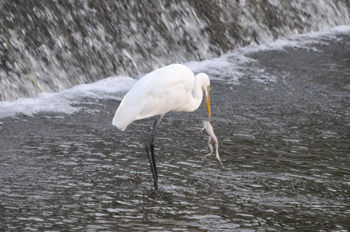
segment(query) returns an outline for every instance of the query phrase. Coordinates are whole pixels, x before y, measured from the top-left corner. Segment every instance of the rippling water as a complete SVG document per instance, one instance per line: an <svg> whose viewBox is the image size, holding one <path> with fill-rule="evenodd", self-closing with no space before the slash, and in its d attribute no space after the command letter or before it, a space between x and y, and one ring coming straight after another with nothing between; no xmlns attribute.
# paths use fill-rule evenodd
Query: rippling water
<svg viewBox="0 0 350 232"><path fill-rule="evenodd" d="M207 135L199 130L206 110L204 104L194 113L170 113L165 116L156 135L156 155L161 192L152 193L153 182L144 148L144 144L153 124L151 119L136 121L123 133L111 126L111 120L119 101L114 99L84 97L71 103L82 110L72 114L41 112L32 116L20 115L1 119L0 128L0 224L2 229L8 231L63 231L217 231L347 231L350 227L350 171L350 89L349 70L350 38L347 34L325 38L321 38L305 48L290 47L283 50L273 50L251 52L245 56L255 61L246 64L239 79L232 82L232 76L222 68L223 76L213 74L211 97L213 116L211 120L220 144L219 150L224 169L212 155L203 162L200 158L209 152L206 145Z"/></svg>

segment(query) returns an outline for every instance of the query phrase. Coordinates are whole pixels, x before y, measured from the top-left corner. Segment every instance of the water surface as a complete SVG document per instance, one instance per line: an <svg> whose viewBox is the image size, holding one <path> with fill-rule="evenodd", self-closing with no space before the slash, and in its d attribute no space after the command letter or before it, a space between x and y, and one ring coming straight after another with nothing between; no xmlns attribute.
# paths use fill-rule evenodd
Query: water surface
<svg viewBox="0 0 350 232"><path fill-rule="evenodd" d="M212 70L211 99L213 116L211 120L220 144L219 150L224 169L212 155L203 162L200 158L209 152L206 145L207 135L198 130L206 114L205 102L195 113L170 113L165 116L156 135L156 155L161 191L154 194L152 178L144 148L144 144L153 124L152 119L136 121L123 132L119 131L110 124L120 100L121 93L109 98L82 96L69 103L79 111L67 113L41 111L34 115L23 113L0 119L0 185L0 225L4 231L144 231L339 231L347 231L350 227L349 179L350 153L350 87L349 70L350 37L345 34L321 39L302 48L288 47L283 49L259 50L246 54L246 58L254 59L240 70L241 76L237 79L225 69ZM225 65L229 64L231 57L227 54Z"/></svg>

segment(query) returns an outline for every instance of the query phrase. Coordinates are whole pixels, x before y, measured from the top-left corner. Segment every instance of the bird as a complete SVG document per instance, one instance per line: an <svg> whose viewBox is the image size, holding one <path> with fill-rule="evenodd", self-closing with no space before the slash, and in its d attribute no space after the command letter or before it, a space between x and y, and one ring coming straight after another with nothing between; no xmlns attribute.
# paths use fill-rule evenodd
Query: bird
<svg viewBox="0 0 350 232"><path fill-rule="evenodd" d="M154 143L156 130L165 114L172 111L181 112L192 112L200 107L203 97L203 92L205 95L209 121L211 116L211 112L209 92L210 88L210 80L208 75L204 73L200 73L195 76L193 72L186 66L182 64L172 64L157 69L147 74L138 80L124 97L118 107L112 121L112 125L123 131L134 121L151 117L155 117L153 128L145 145L146 153L149 161L154 183L155 191L158 191L158 177L154 152Z"/></svg>

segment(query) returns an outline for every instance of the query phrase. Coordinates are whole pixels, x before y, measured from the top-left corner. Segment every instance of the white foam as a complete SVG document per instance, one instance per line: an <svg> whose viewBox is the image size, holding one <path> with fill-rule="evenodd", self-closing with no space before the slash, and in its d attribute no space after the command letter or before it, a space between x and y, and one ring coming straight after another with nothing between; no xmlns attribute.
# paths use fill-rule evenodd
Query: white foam
<svg viewBox="0 0 350 232"><path fill-rule="evenodd" d="M294 35L288 38L277 39L276 41L269 43L258 45L252 45L237 49L218 58L209 60L188 62L186 64L194 73L205 72L209 75L211 79L215 79L227 81L234 84L239 84L239 78L250 78L253 80L264 83L276 82L277 77L266 74L264 68L258 66L256 60L248 58L246 55L251 53L268 51L285 50L285 48L294 48L311 50L317 52L322 52L312 45L328 45L329 42L325 40L340 40L335 36L350 33L350 26L340 26L321 31Z"/></svg>
<svg viewBox="0 0 350 232"><path fill-rule="evenodd" d="M246 47L239 50L244 54L255 52L273 50L284 50L284 48L289 47L304 49L318 51L318 50L310 45L316 44L317 45L329 45L325 40L337 40L336 35L349 34L350 32L350 26L346 26L341 26L335 27L325 30L303 34L299 34L293 35L288 38L279 39L273 42L266 44L251 46Z"/></svg>
<svg viewBox="0 0 350 232"><path fill-rule="evenodd" d="M276 81L277 77L266 74L264 68L259 66L256 60L246 57L247 53L260 52L271 50L283 50L287 47L317 50L312 44L321 45L319 44L327 45L329 40L337 40L342 39L336 36L350 33L350 26L338 26L327 30L298 35L294 35L285 39L279 39L270 43L259 45L252 45L235 50L218 58L201 61L192 61L185 64L195 73L205 72L213 79L221 80L232 84L239 84L240 78L248 78L260 82L267 83ZM30 116L39 112L57 112L70 114L82 109L75 103L89 105L83 98L108 99L121 100L122 97L132 86L137 81L129 77L114 76L104 79L91 84L85 84L76 86L58 93L49 93L45 92L40 94L35 97L19 99L15 101L4 101L0 102L0 118L21 114Z"/></svg>
<svg viewBox="0 0 350 232"><path fill-rule="evenodd" d="M88 84L84 84L76 86L68 90L62 91L61 93L72 98L81 97L91 97L101 99L109 99L113 98L117 93L124 92L128 91L132 87L136 80L129 77L115 76L116 77L111 77L103 79L94 83Z"/></svg>
<svg viewBox="0 0 350 232"><path fill-rule="evenodd" d="M0 102L0 118L2 118L19 114L30 116L39 112L55 112L71 114L81 109L80 107L73 106L73 104L77 103L80 99L90 97L88 98L103 99L121 99L122 94L128 91L136 81L136 80L129 77L115 76L116 77L111 77L89 84L84 84L56 93L46 93L48 92L41 93L34 97L28 98L23 98L13 101L4 101Z"/></svg>
<svg viewBox="0 0 350 232"><path fill-rule="evenodd" d="M259 67L256 60L249 58L245 56L249 51L242 49L238 49L232 52L215 59L200 61L195 61L189 62L184 65L188 66L194 73L205 72L210 76L210 79L222 80L227 82L231 84L240 84L239 79L251 78L253 80L266 83L275 82L277 78L273 76L266 75L264 68Z"/></svg>
<svg viewBox="0 0 350 232"><path fill-rule="evenodd" d="M227 80L227 77L230 76L230 81L234 83L238 83L238 79L243 76L241 75L243 74L239 71L240 65L239 67L239 63L235 63L231 61L231 60L224 56L222 56L222 57L209 60L199 61L192 61L184 64L188 67L196 74L202 72L204 72L210 76L210 79L223 80Z"/></svg>

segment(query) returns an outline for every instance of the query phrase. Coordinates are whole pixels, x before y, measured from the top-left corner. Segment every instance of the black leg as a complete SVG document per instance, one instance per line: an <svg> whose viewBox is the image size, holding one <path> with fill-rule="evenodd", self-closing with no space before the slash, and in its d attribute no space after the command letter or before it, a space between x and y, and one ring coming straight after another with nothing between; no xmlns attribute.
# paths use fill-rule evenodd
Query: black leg
<svg viewBox="0 0 350 232"><path fill-rule="evenodd" d="M150 149L152 158L153 164L155 168L155 174L157 181L158 179L157 170L155 157L154 154L154 136L153 138L150 145Z"/></svg>
<svg viewBox="0 0 350 232"><path fill-rule="evenodd" d="M154 185L156 192L158 189L158 179L156 166L156 162L154 156L154 138L156 130L161 121L163 117L158 115L156 118L153 129L146 144L145 143L145 148L149 161L153 177L154 181ZM151 155L150 153L151 151Z"/></svg>
<svg viewBox="0 0 350 232"><path fill-rule="evenodd" d="M154 144L155 136L153 136L153 137L150 144L150 148L152 159L155 172L156 179L158 180L157 170L155 157L154 154L154 146L155 148ZM155 120L153 128L154 127L155 127L157 123L158 119L161 116L157 115Z"/></svg>

